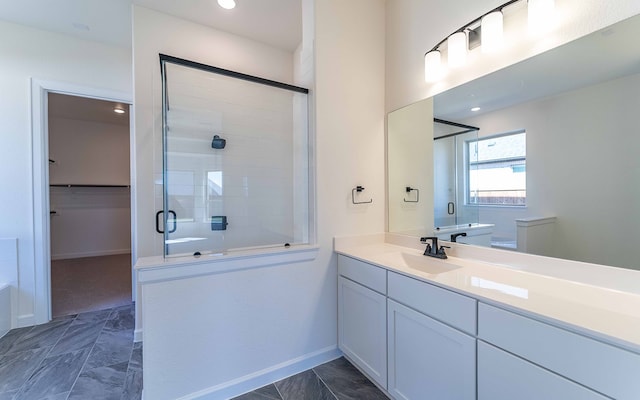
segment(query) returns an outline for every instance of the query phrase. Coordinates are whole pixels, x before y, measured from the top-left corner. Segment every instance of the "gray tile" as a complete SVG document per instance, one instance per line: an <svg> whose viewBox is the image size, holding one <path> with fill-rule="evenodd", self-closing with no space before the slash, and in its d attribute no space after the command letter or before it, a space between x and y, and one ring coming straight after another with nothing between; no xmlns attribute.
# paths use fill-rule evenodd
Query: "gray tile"
<svg viewBox="0 0 640 400"><path fill-rule="evenodd" d="M50 395L37 400L67 400L68 397L70 392L65 392L63 393L56 394L54 395Z"/></svg>
<svg viewBox="0 0 640 400"><path fill-rule="evenodd" d="M65 319L57 320L57 319L48 323L35 326L25 334L21 335L20 339L11 346L7 354L12 353L39 348L50 347L54 345L60 339L72 322L72 319Z"/></svg>
<svg viewBox="0 0 640 400"><path fill-rule="evenodd" d="M133 331L111 331L103 330L98 337L89 357L86 364L85 369L100 367L127 362L131 359L133 347Z"/></svg>
<svg viewBox="0 0 640 400"><path fill-rule="evenodd" d="M263 387L251 392L237 397L232 400L282 400L282 398L276 389L275 385L271 384Z"/></svg>
<svg viewBox="0 0 640 400"><path fill-rule="evenodd" d="M5 353L9 351L12 346L33 328L33 326L28 326L30 327L19 328L11 330L5 335L0 339L0 355L4 355Z"/></svg>
<svg viewBox="0 0 640 400"><path fill-rule="evenodd" d="M135 309L133 304L125 306L119 307L113 309L105 325L105 329L114 330L133 330L135 327Z"/></svg>
<svg viewBox="0 0 640 400"><path fill-rule="evenodd" d="M124 390L122 395L121 400L141 400L142 395L143 381L143 375L141 370L134 370L130 368L128 369L124 385Z"/></svg>
<svg viewBox="0 0 640 400"><path fill-rule="evenodd" d="M86 370L81 373L68 398L70 400L84 400L88 399L95 400L121 400L123 392L127 369L127 363L121 363L115 365L107 366Z"/></svg>
<svg viewBox="0 0 640 400"><path fill-rule="evenodd" d="M384 394L345 358L342 357L314 368L316 373L339 400L356 400L360 399L375 400L388 400L388 397Z"/></svg>
<svg viewBox="0 0 640 400"><path fill-rule="evenodd" d="M17 395L16 400L30 400L46 398L46 396L58 395L70 391L89 353L89 349L81 350L45 358Z"/></svg>
<svg viewBox="0 0 640 400"><path fill-rule="evenodd" d="M275 383L276 388L284 400L336 400L336 398L322 382L316 374L311 369L298 374Z"/></svg>
<svg viewBox="0 0 640 400"><path fill-rule="evenodd" d="M13 391L0 393L0 400L14 400L16 395L18 391L16 390Z"/></svg>
<svg viewBox="0 0 640 400"><path fill-rule="evenodd" d="M77 314L70 314L68 315L58 316L52 319L54 321L58 321L67 320L71 319L72 320L76 318L77 316Z"/></svg>
<svg viewBox="0 0 640 400"><path fill-rule="evenodd" d="M8 354L0 358L0 392L6 392L20 389L29 378L47 354L50 348L42 348L16 353Z"/></svg>
<svg viewBox="0 0 640 400"><path fill-rule="evenodd" d="M94 345L104 325L104 321L94 322L86 322L75 320L70 326L51 351L50 355L57 355L85 348L89 348Z"/></svg>
<svg viewBox="0 0 640 400"><path fill-rule="evenodd" d="M110 309L88 312L78 314L76 318L77 321L92 322L96 323L102 321L106 321L110 315L112 310Z"/></svg>
<svg viewBox="0 0 640 400"><path fill-rule="evenodd" d="M142 370L143 366L143 353L142 355L143 350L142 346L138 346L134 345L134 346L129 363L129 368L131 369Z"/></svg>

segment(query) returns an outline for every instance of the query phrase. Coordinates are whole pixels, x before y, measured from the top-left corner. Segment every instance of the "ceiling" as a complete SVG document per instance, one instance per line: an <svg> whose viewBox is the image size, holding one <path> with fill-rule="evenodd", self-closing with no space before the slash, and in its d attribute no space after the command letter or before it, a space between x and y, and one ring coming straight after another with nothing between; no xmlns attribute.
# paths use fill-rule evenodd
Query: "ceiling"
<svg viewBox="0 0 640 400"><path fill-rule="evenodd" d="M70 119L113 124L124 126L129 126L130 122L129 109L129 105L94 99L76 96L53 93L49 93L48 98L48 113L49 117ZM114 112L114 108L119 108L126 111L122 115Z"/></svg>
<svg viewBox="0 0 640 400"><path fill-rule="evenodd" d="M302 19L301 0L237 0L237 7L232 10L225 10L218 6L216 0L17 0L0 0L0 19L45 30L67 34L122 47L131 47L131 8L132 4L152 9L200 24L241 36L292 52L296 49L301 40L302 33Z"/></svg>

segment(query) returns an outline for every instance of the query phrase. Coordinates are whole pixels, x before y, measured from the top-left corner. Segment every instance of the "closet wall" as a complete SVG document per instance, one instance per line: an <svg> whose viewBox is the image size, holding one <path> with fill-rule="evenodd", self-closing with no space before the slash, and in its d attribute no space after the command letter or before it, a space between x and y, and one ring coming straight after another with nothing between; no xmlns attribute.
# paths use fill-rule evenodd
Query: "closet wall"
<svg viewBox="0 0 640 400"><path fill-rule="evenodd" d="M49 97L49 165L51 224L51 259L64 259L129 253L131 249L130 223L129 124L128 112L120 116L113 114L113 103L97 100L76 98L52 93ZM76 101L88 103L81 106L75 105Z"/></svg>

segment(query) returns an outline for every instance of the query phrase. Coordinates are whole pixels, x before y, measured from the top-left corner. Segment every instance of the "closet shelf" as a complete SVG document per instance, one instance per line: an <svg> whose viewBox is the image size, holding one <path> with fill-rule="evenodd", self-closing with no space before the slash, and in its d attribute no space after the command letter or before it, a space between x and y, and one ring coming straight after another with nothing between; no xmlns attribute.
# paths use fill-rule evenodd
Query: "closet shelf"
<svg viewBox="0 0 640 400"><path fill-rule="evenodd" d="M115 188L128 188L131 186L129 185L110 185L90 184L51 184L48 186L53 187L70 187L68 188L75 187L96 187Z"/></svg>

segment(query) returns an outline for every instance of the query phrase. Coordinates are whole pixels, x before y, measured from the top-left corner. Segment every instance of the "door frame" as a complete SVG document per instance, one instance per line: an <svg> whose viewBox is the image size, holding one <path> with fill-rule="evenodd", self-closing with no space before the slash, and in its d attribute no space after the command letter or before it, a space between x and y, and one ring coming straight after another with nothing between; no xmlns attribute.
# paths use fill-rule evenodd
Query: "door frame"
<svg viewBox="0 0 640 400"><path fill-rule="evenodd" d="M33 188L34 266L35 282L35 299L33 320L29 325L46 323L52 319L51 306L51 281L50 234L49 169L48 93L56 93L123 103L130 105L130 115L133 111L131 94L123 92L77 85L72 83L43 80L31 78L31 116ZM134 124L130 116L130 168L131 198L131 240L132 262L136 255L135 242L135 169ZM132 297L135 298L135 278L132 283Z"/></svg>

